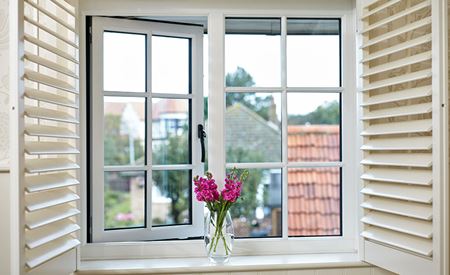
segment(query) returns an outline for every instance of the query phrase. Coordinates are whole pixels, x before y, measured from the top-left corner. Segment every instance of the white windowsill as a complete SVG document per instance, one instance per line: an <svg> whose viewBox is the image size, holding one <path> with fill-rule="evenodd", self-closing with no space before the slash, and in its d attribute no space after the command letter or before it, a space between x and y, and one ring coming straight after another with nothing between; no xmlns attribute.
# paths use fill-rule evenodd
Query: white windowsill
<svg viewBox="0 0 450 275"><path fill-rule="evenodd" d="M338 267L361 267L370 265L360 261L358 254L352 253L335 253L331 254L313 254L291 255L250 256L236 256L231 258L230 262L223 265L212 265L206 257L198 258L141 259L129 260L106 260L82 261L77 274L81 275L86 274L130 274L173 273L217 272L250 271L267 270L300 269L333 268Z"/></svg>

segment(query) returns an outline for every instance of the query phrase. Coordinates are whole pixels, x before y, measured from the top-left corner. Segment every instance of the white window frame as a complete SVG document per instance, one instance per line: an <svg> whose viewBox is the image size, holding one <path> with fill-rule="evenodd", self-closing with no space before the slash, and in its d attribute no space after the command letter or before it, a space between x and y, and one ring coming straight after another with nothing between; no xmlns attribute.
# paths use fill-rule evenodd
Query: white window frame
<svg viewBox="0 0 450 275"><path fill-rule="evenodd" d="M224 114L225 108L224 85L225 81L224 54L224 24L225 17L247 17L340 18L342 26L341 30L342 68L341 107L342 111L342 165L343 169L342 180L342 236L330 237L315 237L287 238L286 233L284 238L242 239L235 240L233 255L260 255L283 254L318 253L356 253L358 249L358 176L359 168L357 161L360 151L353 149L358 146L358 129L354 120L357 115L356 94L356 59L355 54L356 36L355 15L351 9L317 10L306 10L272 9L260 10L248 7L241 9L182 8L178 9L164 8L160 6L139 6L139 11L132 12L134 5L129 8L115 6L105 10L96 9L95 5L82 12L82 26L85 25L86 16L94 15L117 16L208 16L209 64L209 88L208 159L215 161L209 163L209 170L213 172L219 181L225 177ZM204 245L202 240L167 241L148 242L98 243L88 243L86 238L88 229L85 224L83 228L81 255L81 260L126 258L131 259L144 257L149 258L174 257L204 257ZM87 61L81 55L81 64ZM82 33L81 40L85 37Z"/></svg>
<svg viewBox="0 0 450 275"><path fill-rule="evenodd" d="M193 201L192 205L191 224L152 227L151 209L152 187L152 171L158 170L162 171L175 170L183 171L192 170L192 175L203 174L204 165L201 161L201 146L197 134L197 124L203 124L203 93L202 78L203 74L202 67L203 28L199 27L134 20L100 17L92 17L92 62L91 131L91 142L96 145L91 147L90 154L91 160L91 186L92 217L91 221L92 233L92 241L97 242L132 241L183 238L201 235L203 226L203 205L194 201L193 187L191 188ZM152 165L152 124L151 115L147 115L146 132L146 155L147 163L143 165L104 166L103 104L105 96L134 97L145 98L147 114L152 114L152 98L179 99L186 99L191 101L190 121L191 125L191 164ZM103 91L103 35L105 31L141 34L146 35L146 65L147 69L146 76L146 92ZM104 230L104 173L108 171L146 171L146 223L145 227ZM192 68L191 93L185 94L155 93L151 92L151 39L152 35L186 38L191 39L191 64Z"/></svg>

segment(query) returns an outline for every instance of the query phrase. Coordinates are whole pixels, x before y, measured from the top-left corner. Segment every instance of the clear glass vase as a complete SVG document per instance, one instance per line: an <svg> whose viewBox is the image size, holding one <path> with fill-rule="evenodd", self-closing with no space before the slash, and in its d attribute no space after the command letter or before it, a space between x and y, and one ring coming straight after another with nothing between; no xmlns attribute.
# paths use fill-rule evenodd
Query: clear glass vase
<svg viewBox="0 0 450 275"><path fill-rule="evenodd" d="M233 247L234 237L234 230L232 221L230 213L228 211L225 213L220 213L207 211L205 215L205 223L204 238L205 242L206 252L211 262L216 263L224 263L228 261L231 256Z"/></svg>

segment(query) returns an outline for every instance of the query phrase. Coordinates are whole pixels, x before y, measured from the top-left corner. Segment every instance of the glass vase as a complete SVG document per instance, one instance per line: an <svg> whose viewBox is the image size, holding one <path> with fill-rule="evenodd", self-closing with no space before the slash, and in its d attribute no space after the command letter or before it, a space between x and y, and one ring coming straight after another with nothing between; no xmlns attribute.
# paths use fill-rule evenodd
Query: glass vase
<svg viewBox="0 0 450 275"><path fill-rule="evenodd" d="M229 211L225 212L212 212L208 211L205 215L205 225L204 236L206 252L211 262L220 264L228 261L231 256L233 247L234 237L234 230L232 220Z"/></svg>

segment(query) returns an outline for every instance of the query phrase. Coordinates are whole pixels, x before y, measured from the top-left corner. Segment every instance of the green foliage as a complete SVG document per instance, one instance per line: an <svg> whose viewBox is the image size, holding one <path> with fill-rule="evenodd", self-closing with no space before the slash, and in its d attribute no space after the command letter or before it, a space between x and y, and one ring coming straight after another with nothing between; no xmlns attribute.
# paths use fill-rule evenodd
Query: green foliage
<svg viewBox="0 0 450 275"><path fill-rule="evenodd" d="M116 219L117 214L124 214L131 213L131 199L129 194L124 192L113 191L108 188L105 191L104 197L105 203L105 228L114 228L127 227L139 225L143 225L143 221L130 220L120 221Z"/></svg>
<svg viewBox="0 0 450 275"><path fill-rule="evenodd" d="M340 118L340 105L338 101L331 101L333 102L328 102L316 108L313 112L303 115L291 115L288 119L288 123L292 125L303 125L307 123L314 125L323 124L339 124Z"/></svg>
<svg viewBox="0 0 450 275"><path fill-rule="evenodd" d="M227 88L228 87L252 87L255 83L253 80L253 78L246 70L241 67L237 67L236 71L232 73L228 73L225 78Z"/></svg>

